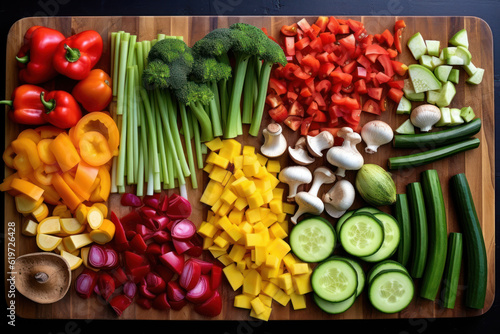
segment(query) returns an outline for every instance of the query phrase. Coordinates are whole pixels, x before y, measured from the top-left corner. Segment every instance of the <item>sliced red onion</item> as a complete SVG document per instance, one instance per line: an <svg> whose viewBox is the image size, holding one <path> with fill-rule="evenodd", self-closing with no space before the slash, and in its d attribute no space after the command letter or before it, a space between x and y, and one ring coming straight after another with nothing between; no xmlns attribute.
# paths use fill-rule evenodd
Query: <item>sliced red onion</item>
<svg viewBox="0 0 500 334"><path fill-rule="evenodd" d="M173 239L173 244L175 249L178 254L182 254L190 249L194 246L189 240L183 240Z"/></svg>
<svg viewBox="0 0 500 334"><path fill-rule="evenodd" d="M144 254L146 252L147 246L143 238L140 234L136 234L132 240L130 240L130 247L138 253L140 254Z"/></svg>
<svg viewBox="0 0 500 334"><path fill-rule="evenodd" d="M166 211L167 216L172 219L182 219L187 218L191 215L192 209L191 205L187 199L177 194L174 194L168 198L168 208Z"/></svg>
<svg viewBox="0 0 500 334"><path fill-rule="evenodd" d="M149 291L155 294L159 294L165 291L166 286L166 282L164 281L162 277L155 273L151 272L146 275L146 281L147 287Z"/></svg>
<svg viewBox="0 0 500 334"><path fill-rule="evenodd" d="M102 268L106 266L107 260L107 254L104 248L101 246L97 244L93 244L90 248L88 255L88 262L92 267L97 268Z"/></svg>
<svg viewBox="0 0 500 334"><path fill-rule="evenodd" d="M124 193L121 198L121 204L124 206L129 206L138 207L142 205L142 202L140 198L136 195L132 193Z"/></svg>
<svg viewBox="0 0 500 334"><path fill-rule="evenodd" d="M169 281L167 284L167 292L168 300L171 301L179 301L184 299L185 297L185 291L180 286L177 281Z"/></svg>
<svg viewBox="0 0 500 334"><path fill-rule="evenodd" d="M190 259L185 264L182 272L179 278L179 285L183 288L187 290L191 290L196 286L201 275L202 268L200 264Z"/></svg>
<svg viewBox="0 0 500 334"><path fill-rule="evenodd" d="M154 267L155 272L157 272L162 278L165 282L169 282L174 277L175 273L171 270L164 266L164 265L161 264Z"/></svg>
<svg viewBox="0 0 500 334"><path fill-rule="evenodd" d="M157 296L149 290L146 284L141 284L139 287L139 294L145 298L149 299L153 299Z"/></svg>
<svg viewBox="0 0 500 334"><path fill-rule="evenodd" d="M157 215L156 210L150 207L144 206L143 206L138 209L143 218L151 218Z"/></svg>
<svg viewBox="0 0 500 334"><path fill-rule="evenodd" d="M144 265L146 261L144 257L138 254L129 251L125 251L124 254L125 261L126 267L130 270Z"/></svg>
<svg viewBox="0 0 500 334"><path fill-rule="evenodd" d="M171 237L169 233L165 231L157 231L153 234L153 238L156 242L161 244L166 242L171 241Z"/></svg>
<svg viewBox="0 0 500 334"><path fill-rule="evenodd" d="M222 274L223 272L221 267L217 265L213 265L211 272L210 281L211 289L215 291L219 286L222 280Z"/></svg>
<svg viewBox="0 0 500 334"><path fill-rule="evenodd" d="M171 308L167 298L167 294L165 292L160 294L153 300L153 308L157 309L158 310L167 310Z"/></svg>
<svg viewBox="0 0 500 334"><path fill-rule="evenodd" d="M123 289L123 293L128 297L132 300L135 296L137 292L137 286L132 281L128 281L124 284Z"/></svg>
<svg viewBox="0 0 500 334"><path fill-rule="evenodd" d="M151 217L151 219L157 231L158 230L162 230L166 229L170 222L170 220L167 216L163 215L157 215L153 217Z"/></svg>
<svg viewBox="0 0 500 334"><path fill-rule="evenodd" d="M214 265L212 262L205 261L197 258L191 258L191 259L187 261L193 261L198 263L201 267L201 272L202 274L206 274L210 273L211 270Z"/></svg>
<svg viewBox="0 0 500 334"><path fill-rule="evenodd" d="M186 299L184 299L177 301L169 300L169 302L171 306L172 310L174 310L178 311L182 309L187 303Z"/></svg>
<svg viewBox="0 0 500 334"><path fill-rule="evenodd" d="M187 219L180 219L182 220L177 220L173 225L171 229L171 234L172 238L180 240L186 240L191 238L196 232L196 227L193 222Z"/></svg>
<svg viewBox="0 0 500 334"><path fill-rule="evenodd" d="M159 193L157 194L144 196L143 201L144 205L145 205L152 208L156 210L159 209L160 199L160 195Z"/></svg>
<svg viewBox="0 0 500 334"><path fill-rule="evenodd" d="M207 275L201 275L199 280L195 287L188 291L186 295L186 299L196 304L202 303L212 296L213 292L210 287L210 281Z"/></svg>
<svg viewBox="0 0 500 334"><path fill-rule="evenodd" d="M113 269L117 267L119 263L119 259L118 254L115 250L109 247L106 247L105 250L107 259L106 263L104 267L107 269Z"/></svg>
<svg viewBox="0 0 500 334"><path fill-rule="evenodd" d="M142 308L147 310L151 309L153 303L151 299L145 298L137 298L135 302Z"/></svg>
<svg viewBox="0 0 500 334"><path fill-rule="evenodd" d="M203 248L201 246L197 246L197 245L192 247L186 251L186 255L193 257L199 257L201 256L203 252Z"/></svg>
<svg viewBox="0 0 500 334"><path fill-rule="evenodd" d="M160 259L162 263L175 272L180 275L182 272L184 265L184 256L173 251L164 254L160 256Z"/></svg>
<svg viewBox="0 0 500 334"><path fill-rule="evenodd" d="M128 297L124 295L117 295L110 300L110 305L115 312L117 316L121 316L124 310L131 304L132 300Z"/></svg>

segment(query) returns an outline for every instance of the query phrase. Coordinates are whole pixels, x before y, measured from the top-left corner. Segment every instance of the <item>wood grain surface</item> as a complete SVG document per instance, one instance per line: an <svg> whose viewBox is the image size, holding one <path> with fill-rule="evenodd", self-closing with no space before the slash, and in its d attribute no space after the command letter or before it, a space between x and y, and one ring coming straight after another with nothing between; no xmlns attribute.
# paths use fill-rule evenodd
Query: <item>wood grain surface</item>
<svg viewBox="0 0 500 334"><path fill-rule="evenodd" d="M442 47L454 33L463 28L467 29L474 64L485 69L484 81L478 86L465 85L466 74L462 71L452 107L471 106L483 123L482 129L477 136L481 141L480 148L428 165L408 170L394 171L393 175L399 193L404 193L406 184L419 180L421 171L428 169L438 169L445 200L449 232L460 232L449 189L449 178L453 175L464 172L468 179L484 235L488 259L489 271L486 303L483 310L466 309L464 305L464 276L462 271L455 309L441 309L436 302L428 301L416 296L408 308L399 313L390 315L380 313L370 306L365 292L346 313L338 315L329 315L319 310L308 295L307 309L294 311L290 305L284 307L274 302L270 320L333 319L366 319L468 317L483 314L491 307L495 293L495 254L494 147L493 44L491 29L483 20L473 17L394 17L354 16L350 18L364 22L369 34L380 33L386 28L392 31L396 19L404 19L407 27L403 35L403 46L411 35L419 31L425 39L440 40ZM13 90L18 84L15 56L22 42L25 31L33 25L42 25L57 29L67 36L88 29L93 29L101 33L105 43L104 54L97 67L109 71L109 42L111 32L122 30L138 35L138 41L154 39L159 32L169 35L182 35L187 44L191 45L211 30L220 27L226 27L235 22L244 22L265 28L278 39L281 25L296 22L303 17L270 16L266 17L156 17L143 17L33 17L22 19L13 25L8 36L6 72L6 97L10 96ZM59 302L49 305L35 304L18 293L16 297L16 311L19 316L26 318L59 319L117 319L111 309L100 299L93 297L88 300L79 299L72 287L69 293ZM194 312L190 305L179 311L168 311L144 310L133 304L123 314L121 319L195 320L207 320ZM20 234L23 217L17 213L11 196L5 194L5 222L16 221L16 256L31 252L38 251L34 238L25 237ZM236 294L225 281L222 285L223 311L215 320L250 320L249 311L233 307L233 299ZM386 167L388 157L406 154L409 150L397 150L386 144L374 155L365 155L365 163L375 163ZM192 220L199 225L208 210L199 201L202 191L202 186L197 190L189 190L189 199L193 206ZM395 114L395 105L391 102L388 108L379 118L395 128L405 121L407 116ZM5 136L7 145L19 133L20 127L6 119ZM118 193L110 196L109 207L120 215L126 214L127 209L120 207ZM260 146L263 138L244 135L237 139L245 144ZM47 88L71 89L72 82L60 80L56 84L50 83ZM408 64L415 62L406 47L398 59ZM297 135L284 128L284 132L291 146L296 141ZM207 176L200 170L197 177L201 185L206 184ZM376 118L366 113L362 115L362 123ZM292 163L286 155L280 159L282 166ZM355 174L348 172L346 179L353 181ZM353 208L364 205L358 197ZM311 168L327 163L318 160ZM269 122L269 117L265 116L262 127ZM82 268L75 270L73 278L80 272ZM364 152L364 143L357 148ZM390 212L390 207L383 207L383 211ZM5 174L9 175L13 171L6 169ZM307 17L312 23L316 17ZM328 190L321 188L320 194ZM334 225L336 220L329 218ZM4 231L7 236L7 223ZM420 283L416 280L417 290Z"/></svg>

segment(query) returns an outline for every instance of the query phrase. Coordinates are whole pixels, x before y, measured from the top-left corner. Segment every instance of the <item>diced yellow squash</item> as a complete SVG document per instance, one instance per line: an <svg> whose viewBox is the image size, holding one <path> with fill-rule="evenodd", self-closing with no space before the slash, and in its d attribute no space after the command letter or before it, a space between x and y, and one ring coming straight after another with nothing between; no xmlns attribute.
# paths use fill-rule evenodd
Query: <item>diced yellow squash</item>
<svg viewBox="0 0 500 334"><path fill-rule="evenodd" d="M242 169L237 169L234 173L235 180L236 179L238 179L245 176L245 175Z"/></svg>
<svg viewBox="0 0 500 334"><path fill-rule="evenodd" d="M36 221L40 222L48 216L49 212L49 210L47 204L43 203L41 203L32 213L31 211L32 216L36 219Z"/></svg>
<svg viewBox="0 0 500 334"><path fill-rule="evenodd" d="M255 148L254 146L246 145L243 148L242 152L244 156L256 155L255 154Z"/></svg>
<svg viewBox="0 0 500 334"><path fill-rule="evenodd" d="M216 258L225 266L227 266L233 263L234 261L227 255L229 254L224 254Z"/></svg>
<svg viewBox="0 0 500 334"><path fill-rule="evenodd" d="M280 290L279 286L269 281L264 281L262 291L262 293L271 298ZM271 305L266 305L269 306Z"/></svg>
<svg viewBox="0 0 500 334"><path fill-rule="evenodd" d="M239 223L239 228L241 232L245 234L254 232L253 231L253 227L249 222L245 221L240 224Z"/></svg>
<svg viewBox="0 0 500 334"><path fill-rule="evenodd" d="M283 204L282 200L277 198L273 198L269 203L269 207L271 211L272 212L276 214L284 213L283 212Z"/></svg>
<svg viewBox="0 0 500 334"><path fill-rule="evenodd" d="M223 203L222 199L219 198L214 204L211 208L212 212L218 212L218 211L222 205Z"/></svg>
<svg viewBox="0 0 500 334"><path fill-rule="evenodd" d="M306 307L306 302L305 295L301 294L293 293L290 295L292 304L294 310L305 309Z"/></svg>
<svg viewBox="0 0 500 334"><path fill-rule="evenodd" d="M243 170L243 155L237 155L239 156L235 156L233 160L234 168L237 171L242 171L240 172L244 174L242 168Z"/></svg>
<svg viewBox="0 0 500 334"><path fill-rule="evenodd" d="M223 201L221 206L220 207L217 211L217 214L221 216L227 216L230 212L233 207L234 206Z"/></svg>
<svg viewBox="0 0 500 334"><path fill-rule="evenodd" d="M268 254L266 258L265 266L267 267L274 268L279 268L281 261L276 255L272 254Z"/></svg>
<svg viewBox="0 0 500 334"><path fill-rule="evenodd" d="M228 219L234 224L239 225L243 220L244 215L244 211L237 209L239 208L234 207L231 211L228 216Z"/></svg>
<svg viewBox="0 0 500 334"><path fill-rule="evenodd" d="M259 221L254 224L253 229L255 233L259 233L265 230L266 228L263 223Z"/></svg>
<svg viewBox="0 0 500 334"><path fill-rule="evenodd" d="M230 173L229 171L224 168L217 166L214 165L214 166L209 174L209 178L214 181L216 181L220 183L222 186L222 183L228 173Z"/></svg>
<svg viewBox="0 0 500 334"><path fill-rule="evenodd" d="M215 157L212 162L215 166L225 169L227 168L229 164L229 160L224 157L221 156L217 154L216 153ZM212 151L211 155L213 153Z"/></svg>
<svg viewBox="0 0 500 334"><path fill-rule="evenodd" d="M243 246L238 244L234 244L236 245L233 245L230 252L229 251L229 256L234 262L238 262L242 260L244 257L246 252L246 248Z"/></svg>
<svg viewBox="0 0 500 334"><path fill-rule="evenodd" d="M238 194L240 194L240 196L247 197L253 194L257 189L255 183L252 181L247 179L239 184L238 183L237 190Z"/></svg>
<svg viewBox="0 0 500 334"><path fill-rule="evenodd" d="M62 231L68 234L69 235L82 233L85 229L86 225L85 225L81 223L75 218L60 218L59 220L60 222Z"/></svg>
<svg viewBox="0 0 500 334"><path fill-rule="evenodd" d="M227 248L222 248L214 244L215 245L211 245L213 246L208 247L208 249L214 257L215 258L217 258L226 254L227 254Z"/></svg>
<svg viewBox="0 0 500 334"><path fill-rule="evenodd" d="M264 305L264 312L263 310L260 314L256 314L256 313L253 308L251 309L250 314L251 317L264 321L268 321L270 317L272 310L272 308Z"/></svg>
<svg viewBox="0 0 500 334"><path fill-rule="evenodd" d="M26 236L36 236L38 223L31 219L26 219L23 223L21 233Z"/></svg>
<svg viewBox="0 0 500 334"><path fill-rule="evenodd" d="M205 237L212 238L215 234L217 232L217 228L214 225L207 222L207 223L201 225L198 231L199 234Z"/></svg>
<svg viewBox="0 0 500 334"><path fill-rule="evenodd" d="M246 198L250 209L253 209L261 207L264 204L264 200L261 193L259 191L255 191L254 193L247 197Z"/></svg>
<svg viewBox="0 0 500 334"><path fill-rule="evenodd" d="M312 287L310 281L310 279L311 273L305 273L307 274L296 275L292 275L292 280L294 289L296 293L302 295L308 293L312 291Z"/></svg>
<svg viewBox="0 0 500 334"><path fill-rule="evenodd" d="M87 216L87 222L90 227L95 230L95 229L99 229L104 222L104 217L102 212L96 207L91 207L88 209Z"/></svg>
<svg viewBox="0 0 500 334"><path fill-rule="evenodd" d="M67 260L70 266L70 269L73 270L77 269L83 262L83 260L79 257L67 252L63 250L61 252L61 256Z"/></svg>
<svg viewBox="0 0 500 334"><path fill-rule="evenodd" d="M59 218L58 216L51 216L44 219L38 224L37 229L37 233L40 234L57 234L61 232L61 227L60 223Z"/></svg>
<svg viewBox="0 0 500 334"><path fill-rule="evenodd" d="M210 152L205 159L205 162L208 164L214 164L214 162L217 158L219 155L215 152Z"/></svg>
<svg viewBox="0 0 500 334"><path fill-rule="evenodd" d="M227 216L220 216L217 220L215 224L215 226L226 231L231 228L232 224L230 220L229 220Z"/></svg>
<svg viewBox="0 0 500 334"><path fill-rule="evenodd" d="M62 238L46 234L43 234L37 233L36 238L36 243L39 248L44 251L51 251L55 249L61 243L62 239Z"/></svg>
<svg viewBox="0 0 500 334"><path fill-rule="evenodd" d="M273 196L272 189L269 189L261 193L264 203L264 204L268 204L273 200Z"/></svg>
<svg viewBox="0 0 500 334"><path fill-rule="evenodd" d="M247 269L246 266L246 261L242 259L243 260L241 260L237 262L235 262L238 270L242 272Z"/></svg>
<svg viewBox="0 0 500 334"><path fill-rule="evenodd" d="M210 163L208 163L204 166L203 171L205 171L206 173L210 173L214 167L214 164Z"/></svg>
<svg viewBox="0 0 500 334"><path fill-rule="evenodd" d="M259 315L263 313L266 309L266 305L264 305L263 301L257 296L250 302L252 310L256 315Z"/></svg>
<svg viewBox="0 0 500 334"><path fill-rule="evenodd" d="M260 163L256 159L256 157L252 163L245 163L246 158L249 158L249 156L244 156L243 165L243 171L247 177L252 177L258 175L261 167Z"/></svg>
<svg viewBox="0 0 500 334"><path fill-rule="evenodd" d="M244 278L243 287L243 293L256 296L257 295L261 292L262 286L262 278L258 271L254 269L251 269Z"/></svg>
<svg viewBox="0 0 500 334"><path fill-rule="evenodd" d="M231 188L237 195L241 197L245 197L242 184L245 184L243 183L249 180L244 176L243 176L239 178L238 178L231 184Z"/></svg>
<svg viewBox="0 0 500 334"><path fill-rule="evenodd" d="M270 231L270 235L274 237L275 238L283 239L287 237L288 235L278 222L277 222L273 224L272 224L269 229Z"/></svg>
<svg viewBox="0 0 500 334"><path fill-rule="evenodd" d="M98 202L91 205L94 207L96 207L103 213L103 217L106 218L108 217L108 208L105 203Z"/></svg>
<svg viewBox="0 0 500 334"><path fill-rule="evenodd" d="M264 226L269 227L275 223L277 222L277 217L275 213L269 212L264 215L263 215L261 211L261 215L262 219L261 220L264 225Z"/></svg>
<svg viewBox="0 0 500 334"><path fill-rule="evenodd" d="M214 205L216 201L220 198L221 194L222 194L223 188L222 184L216 181L212 180L210 180L207 185L200 199L200 202L210 206Z"/></svg>
<svg viewBox="0 0 500 334"><path fill-rule="evenodd" d="M81 203L77 208L74 215L75 217L82 225L87 223L87 217L89 209L84 203Z"/></svg>
<svg viewBox="0 0 500 334"><path fill-rule="evenodd" d="M277 160L268 160L267 165L267 171L270 173L279 173L281 170L280 162Z"/></svg>
<svg viewBox="0 0 500 334"><path fill-rule="evenodd" d="M43 197L40 197L36 200L26 195L21 193L21 194L15 196L15 198L16 210L20 213L26 214L32 212L36 209L43 203L44 199Z"/></svg>
<svg viewBox="0 0 500 334"><path fill-rule="evenodd" d="M289 222L285 221L286 217L286 213L282 212L284 213L277 214L277 222L281 223L285 223L281 225L287 225L281 227L286 231L288 231L288 223Z"/></svg>
<svg viewBox="0 0 500 334"><path fill-rule="evenodd" d="M234 179L235 179L232 173L230 172L228 172L225 177L221 183L224 186L224 190L228 188Z"/></svg>
<svg viewBox="0 0 500 334"><path fill-rule="evenodd" d="M287 290L291 288L293 288L292 276L291 273L287 272L278 276L279 287L283 290Z"/></svg>
<svg viewBox="0 0 500 334"><path fill-rule="evenodd" d="M233 225L227 232L227 233L232 240L234 242L238 242L243 237L243 233L242 233L237 225Z"/></svg>
<svg viewBox="0 0 500 334"><path fill-rule="evenodd" d="M69 236L64 238L63 239L62 241L67 251L71 253L77 249L81 248L88 245L92 243L93 241L90 237L90 233L81 233L83 234L78 234Z"/></svg>
<svg viewBox="0 0 500 334"><path fill-rule="evenodd" d="M283 200L284 190L283 188L277 188L277 187L272 190L273 192L273 198L278 199L282 201Z"/></svg>
<svg viewBox="0 0 500 334"><path fill-rule="evenodd" d="M262 293L257 296L262 300L262 301L265 306L270 307L272 306L272 297L269 296L265 294Z"/></svg>
<svg viewBox="0 0 500 334"><path fill-rule="evenodd" d="M269 174L265 177L270 181L271 185L272 190L273 189L276 188L279 184L280 182L278 178L270 173L267 173Z"/></svg>
<svg viewBox="0 0 500 334"><path fill-rule="evenodd" d="M239 210L242 211L247 207L248 203L245 197L238 197L236 201L234 203L234 207Z"/></svg>
<svg viewBox="0 0 500 334"><path fill-rule="evenodd" d="M202 246L203 250L207 250L209 247L213 245L213 239L209 237L205 237L203 238L203 242Z"/></svg>
<svg viewBox="0 0 500 334"><path fill-rule="evenodd" d="M245 294L241 293L243 294L236 295L234 299L234 307L247 309L251 309L251 303L250 305L251 300L255 298L256 297Z"/></svg>
<svg viewBox="0 0 500 334"><path fill-rule="evenodd" d="M294 255L292 253L288 253L283 259L283 262L288 272L291 272L293 265L298 262Z"/></svg>
<svg viewBox="0 0 500 334"><path fill-rule="evenodd" d="M228 240L227 240L220 235L214 239L214 244L222 248L228 245Z"/></svg>
<svg viewBox="0 0 500 334"><path fill-rule="evenodd" d="M268 159L267 157L259 153L256 154L257 158L257 159L261 165L261 166L265 167L267 163ZM267 169L266 167L266 171L267 173Z"/></svg>
<svg viewBox="0 0 500 334"><path fill-rule="evenodd" d="M264 243L261 235L257 233L247 233L245 236L245 244L247 248L251 248L257 246L262 246Z"/></svg>
<svg viewBox="0 0 500 334"><path fill-rule="evenodd" d="M256 209L248 209L245 211L245 215L246 219L249 223L253 224L261 220L261 216L259 208L254 208Z"/></svg>
<svg viewBox="0 0 500 334"><path fill-rule="evenodd" d="M294 263L292 266L291 274L294 275L296 275L305 274L309 272L309 267L307 263Z"/></svg>
<svg viewBox="0 0 500 334"><path fill-rule="evenodd" d="M291 248L289 244L285 241L282 239L274 239L270 244L268 247L268 253L272 254L276 256L280 259L282 259L290 252Z"/></svg>
<svg viewBox="0 0 500 334"><path fill-rule="evenodd" d="M239 271L234 263L233 263L223 268L223 271L225 275L233 290L235 291L243 285L244 278L243 273Z"/></svg>
<svg viewBox="0 0 500 334"><path fill-rule="evenodd" d="M283 306L286 306L290 300L291 297L285 292L282 290L278 290L274 296L273 295L273 299Z"/></svg>
<svg viewBox="0 0 500 334"><path fill-rule="evenodd" d="M254 256L254 260L255 264L259 266L266 263L267 254L267 250L266 246L255 246L255 248L253 251Z"/></svg>
<svg viewBox="0 0 500 334"><path fill-rule="evenodd" d="M242 145L241 144L241 143L234 139L227 139L223 140L223 145L221 149L219 151L219 155L229 160L230 162L236 156L240 154Z"/></svg>
<svg viewBox="0 0 500 334"><path fill-rule="evenodd" d="M284 213L293 215L295 212L295 204L284 202L283 201L282 208L283 206L283 211Z"/></svg>
<svg viewBox="0 0 500 334"><path fill-rule="evenodd" d="M218 151L222 148L223 144L221 139L219 138L221 137L217 137L211 140L212 141L205 142L205 145L212 151Z"/></svg>

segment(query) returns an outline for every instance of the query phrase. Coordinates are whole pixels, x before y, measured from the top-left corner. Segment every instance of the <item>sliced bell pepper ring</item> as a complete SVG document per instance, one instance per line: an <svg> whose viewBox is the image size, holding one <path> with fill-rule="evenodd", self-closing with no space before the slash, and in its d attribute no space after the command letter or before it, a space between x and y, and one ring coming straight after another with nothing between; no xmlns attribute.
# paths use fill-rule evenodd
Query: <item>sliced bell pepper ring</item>
<svg viewBox="0 0 500 334"><path fill-rule="evenodd" d="M315 90L319 93L324 94L328 93L330 90L332 85L330 81L325 79L326 80L322 80L316 84Z"/></svg>
<svg viewBox="0 0 500 334"><path fill-rule="evenodd" d="M37 147L38 156L39 156L41 161L45 164L48 165L52 165L57 163L56 159L54 155L51 151L50 148L50 144L52 143L53 139L43 139L38 142Z"/></svg>
<svg viewBox="0 0 500 334"><path fill-rule="evenodd" d="M72 142L67 133L62 132L50 143L49 148L55 157L58 164L62 171L65 172L71 169L77 165L81 161L81 157Z"/></svg>
<svg viewBox="0 0 500 334"><path fill-rule="evenodd" d="M5 150L2 157L4 162L6 166L10 168L14 168L14 159L16 156L16 152L15 154L14 150L10 144Z"/></svg>
<svg viewBox="0 0 500 334"><path fill-rule="evenodd" d="M117 126L113 119L107 114L103 112L91 112L81 118L76 125L72 133L72 143L79 143L80 139L86 132L93 131L98 131L107 139L110 151L111 151L113 156L118 156L118 149L120 138L119 131Z"/></svg>
<svg viewBox="0 0 500 334"><path fill-rule="evenodd" d="M81 159L91 166L99 166L103 165L109 161L112 157L107 140L100 132L96 131L89 131L84 134L81 138L78 145L80 152Z"/></svg>
<svg viewBox="0 0 500 334"><path fill-rule="evenodd" d="M36 182L35 182L37 186L38 186L44 190L44 202L51 205L56 205L60 204L60 200L61 198L60 196L53 186L54 185L44 185L40 183Z"/></svg>
<svg viewBox="0 0 500 334"><path fill-rule="evenodd" d="M365 55L370 55L374 54L379 55L388 55L388 51L378 44L372 44L365 49Z"/></svg>
<svg viewBox="0 0 500 334"><path fill-rule="evenodd" d="M106 109L112 99L111 77L107 73L100 69L92 69L86 78L78 82L73 89L72 92L73 97L80 103L81 103L84 109L90 112L93 111L101 111Z"/></svg>
<svg viewBox="0 0 500 334"><path fill-rule="evenodd" d="M35 130L40 134L40 138L43 139L53 139L62 132L65 130L51 125L44 125L46 126L41 126L36 128Z"/></svg>
<svg viewBox="0 0 500 334"><path fill-rule="evenodd" d="M404 21L405 20L397 20L394 27L394 43L396 50L400 53L402 53L402 48L401 43L402 33L406 25Z"/></svg>
<svg viewBox="0 0 500 334"><path fill-rule="evenodd" d="M20 132L17 138L19 139L21 138L25 138L32 141L36 144L41 140L41 137L39 133L34 129L28 128L30 129L26 129Z"/></svg>
<svg viewBox="0 0 500 334"><path fill-rule="evenodd" d="M384 69L384 73L388 76L390 77L394 76L394 71L392 63L392 61L389 57L388 55L379 55L379 58L378 56L377 61L381 64Z"/></svg>
<svg viewBox="0 0 500 334"><path fill-rule="evenodd" d="M4 192L11 191L12 189L11 184L13 179L17 178L21 178L20 177L17 172L15 173L13 173L5 178L4 179L2 183L0 183L0 191Z"/></svg>
<svg viewBox="0 0 500 334"><path fill-rule="evenodd" d="M399 53L397 52L399 51L390 48L388 49L387 50L389 54L389 56L391 59L397 57Z"/></svg>
<svg viewBox="0 0 500 334"><path fill-rule="evenodd" d="M16 155L13 160L13 166L15 170L16 170L20 177L26 177L32 174L33 172L33 168L31 164L27 155L23 153Z"/></svg>
<svg viewBox="0 0 500 334"><path fill-rule="evenodd" d="M35 172L33 174L34 177L40 184L47 185L47 186L52 184L52 180L53 174L48 173L47 174L43 165L33 171Z"/></svg>
<svg viewBox="0 0 500 334"><path fill-rule="evenodd" d="M106 167L107 166L100 166L98 175L99 181L97 186L91 194L90 199L93 202L103 202L107 201L110 193L111 187L111 180L110 173Z"/></svg>
<svg viewBox="0 0 500 334"><path fill-rule="evenodd" d="M36 143L29 139L24 137L25 138L17 138L16 140L12 141L10 145L11 145L14 151L18 156L22 154L27 157L32 168L34 170L40 167L42 163L39 157Z"/></svg>
<svg viewBox="0 0 500 334"><path fill-rule="evenodd" d="M82 202L79 197L70 187L65 181L61 175L55 172L52 178L52 184L54 188L58 193L64 203L69 208L71 212L74 212L80 203Z"/></svg>

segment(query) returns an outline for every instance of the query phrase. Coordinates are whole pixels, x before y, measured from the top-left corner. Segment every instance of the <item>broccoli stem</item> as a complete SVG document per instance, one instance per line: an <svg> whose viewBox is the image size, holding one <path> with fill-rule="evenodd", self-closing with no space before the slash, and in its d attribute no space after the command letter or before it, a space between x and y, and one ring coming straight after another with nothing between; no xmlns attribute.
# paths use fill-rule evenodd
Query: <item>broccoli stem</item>
<svg viewBox="0 0 500 334"><path fill-rule="evenodd" d="M224 79L218 83L218 87L220 98L220 103L221 117L222 125L225 127L227 123L228 112L229 102L229 98L227 86L227 81L228 80Z"/></svg>
<svg viewBox="0 0 500 334"><path fill-rule="evenodd" d="M191 139L191 133L189 121L187 115L186 108L184 104L180 104L180 114L182 123L182 127L184 132L185 145L186 149L186 153L190 170L191 176L191 184L193 189L197 189L198 186L195 167L192 146Z"/></svg>
<svg viewBox="0 0 500 334"><path fill-rule="evenodd" d="M209 110L213 131L213 136L221 136L223 133L220 118L215 99L215 95L214 94L214 98L212 98L209 104Z"/></svg>
<svg viewBox="0 0 500 334"><path fill-rule="evenodd" d="M213 135L212 124L210 118L205 111L202 104L200 102L197 102L189 104L190 109L197 119L201 129L200 141L204 142L209 141L213 139Z"/></svg>
<svg viewBox="0 0 500 334"><path fill-rule="evenodd" d="M200 135L200 127L198 123L198 121L193 112L190 115L190 124L192 128L196 155L198 169L202 169L203 167L203 162L202 151Z"/></svg>
<svg viewBox="0 0 500 334"><path fill-rule="evenodd" d="M245 79L243 91L243 99L242 122L244 124L251 124L252 119L254 94L254 87L256 79L256 65L255 56L252 56L248 64Z"/></svg>
<svg viewBox="0 0 500 334"><path fill-rule="evenodd" d="M241 98L243 90L243 86L246 74L246 71L250 57L249 55L241 54L237 54L236 57L235 70L235 74L232 87L229 107L227 124L225 130L224 138L233 138L237 136L240 131L241 125L241 119L240 106Z"/></svg>
<svg viewBox="0 0 500 334"><path fill-rule="evenodd" d="M255 137L259 134L265 103L269 81L270 76L273 63L266 60L262 66L261 72L259 78L258 94L251 125L250 124L249 134Z"/></svg>

